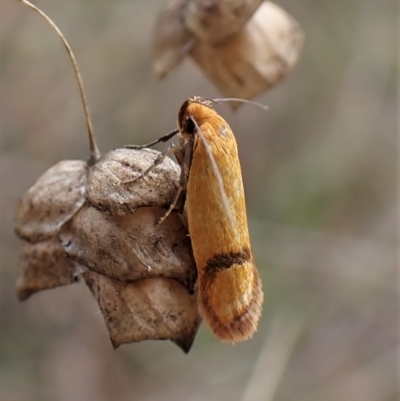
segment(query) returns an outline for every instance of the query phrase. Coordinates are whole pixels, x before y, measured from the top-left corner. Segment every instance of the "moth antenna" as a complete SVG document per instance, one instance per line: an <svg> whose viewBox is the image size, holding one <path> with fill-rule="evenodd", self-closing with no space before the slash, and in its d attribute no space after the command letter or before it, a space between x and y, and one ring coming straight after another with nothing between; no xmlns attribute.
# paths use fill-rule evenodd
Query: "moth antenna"
<svg viewBox="0 0 400 401"><path fill-rule="evenodd" d="M165 142L167 141L179 133L179 130L175 129L169 133L157 139L143 145L125 145L124 147L128 149L137 149L135 150L147 148L157 144L161 142Z"/></svg>
<svg viewBox="0 0 400 401"><path fill-rule="evenodd" d="M89 143L90 155L88 162L89 165L93 165L100 157L100 154L94 135L88 107L81 77L76 59L70 46L66 39L60 30L52 20L41 10L33 4L26 0L19 0L24 4L35 11L45 19L50 26L54 29L66 48L70 59L72 63L75 75L77 79L81 99L83 106L86 123L88 134Z"/></svg>
<svg viewBox="0 0 400 401"><path fill-rule="evenodd" d="M224 186L222 177L214 157L209 147L209 145L206 139L199 126L193 117L189 116L194 124L201 139L204 145L206 152L213 167L214 173L218 182L219 191L220 193L223 205L228 215L229 220L233 227L236 227L236 220L232 213L230 205L224 189Z"/></svg>
<svg viewBox="0 0 400 401"><path fill-rule="evenodd" d="M266 111L267 109L268 111L269 107L258 102L249 100L248 99L234 98L222 98L218 99L213 99L212 101L216 103L223 102L239 102L248 104L253 105Z"/></svg>

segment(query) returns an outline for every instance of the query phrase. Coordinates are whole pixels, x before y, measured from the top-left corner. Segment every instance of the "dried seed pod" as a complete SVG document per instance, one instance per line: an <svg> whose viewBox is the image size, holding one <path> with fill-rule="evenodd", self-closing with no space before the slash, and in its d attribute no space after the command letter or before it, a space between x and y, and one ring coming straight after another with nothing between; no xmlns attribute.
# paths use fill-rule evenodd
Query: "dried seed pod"
<svg viewBox="0 0 400 401"><path fill-rule="evenodd" d="M170 205L178 185L180 168L167 158L145 177L134 183L129 183L148 168L160 154L156 151L120 149L109 153L89 170L91 194L97 197L108 213L129 209L136 213L121 215L113 215L102 212L84 202L87 167L86 163L73 161L61 162L47 171L24 196L18 209L18 234L34 243L24 241L20 259L20 272L16 287L18 299L23 300L38 291L72 283L83 272L104 316L114 347L123 343L151 339L171 339L187 353L195 337L200 321L197 309L196 295L192 295L197 274L186 226L179 215L173 212L162 225L157 224L166 210L159 206L146 206L154 204Z"/></svg>
<svg viewBox="0 0 400 401"><path fill-rule="evenodd" d="M125 284L102 275L88 271L83 274L85 280L97 301L104 318L114 349L125 343L151 339L170 339L180 347L184 352L189 352L201 320L198 314L196 296L190 295L184 287L174 280L159 278L140 280Z"/></svg>
<svg viewBox="0 0 400 401"><path fill-rule="evenodd" d="M157 206L168 207L177 191L180 173L180 167L167 156L162 163L152 169L150 173L139 180L133 181L143 172L153 165L154 161L161 153L151 149L136 150L132 149L116 149L103 156L97 163L90 167L88 175L86 191L88 202L100 211L114 215L121 215L134 212L139 208L145 206Z"/></svg>
<svg viewBox="0 0 400 401"><path fill-rule="evenodd" d="M270 2L264 2L241 31L218 46L213 46L203 41L198 41L190 53L192 58L225 96L230 97L239 97L249 99L263 93L286 76L294 66L298 59L302 47L304 35L301 29L295 20L281 8Z"/></svg>
<svg viewBox="0 0 400 401"><path fill-rule="evenodd" d="M57 236L42 242L31 244L24 241L21 253L19 259L19 274L16 285L16 290L19 300L24 300L34 293L43 290L70 284L76 281L76 264L69 257L61 245Z"/></svg>
<svg viewBox="0 0 400 401"><path fill-rule="evenodd" d="M163 11L157 25L153 47L154 58L153 65L157 75L162 77L171 69L180 62L188 51L192 59L217 87L224 96L250 99L266 91L286 76L296 64L303 46L304 34L297 22L281 8L271 2L264 2L258 0L180 0L172 3ZM234 109L238 104L231 104Z"/></svg>
<svg viewBox="0 0 400 401"><path fill-rule="evenodd" d="M162 78L172 69L181 62L195 44L195 39L193 35L185 26L182 17L182 11L186 1L184 0L172 0L159 15L155 24L155 29L153 35L152 55L153 57L153 70L157 77Z"/></svg>
<svg viewBox="0 0 400 401"><path fill-rule="evenodd" d="M193 0L187 1L183 11L183 19L185 24L194 35L202 41L214 46L220 44L241 30L242 28L249 20L261 4L263 0Z"/></svg>
<svg viewBox="0 0 400 401"><path fill-rule="evenodd" d="M58 163L46 171L38 180L23 196L17 207L16 214L16 223L15 230L18 236L32 243L45 240L55 236L61 226L77 212L83 204L85 199L86 163L78 160L66 160Z"/></svg>
<svg viewBox="0 0 400 401"><path fill-rule="evenodd" d="M113 216L102 213L92 207L84 206L76 215L61 228L60 233L61 242L69 255L75 261L91 270L124 282L146 278L163 277L177 280L192 292L196 277L196 269L186 228L177 214L173 212L161 225L157 224L159 220L165 213L165 209L158 207L142 207L134 213L121 216Z"/></svg>

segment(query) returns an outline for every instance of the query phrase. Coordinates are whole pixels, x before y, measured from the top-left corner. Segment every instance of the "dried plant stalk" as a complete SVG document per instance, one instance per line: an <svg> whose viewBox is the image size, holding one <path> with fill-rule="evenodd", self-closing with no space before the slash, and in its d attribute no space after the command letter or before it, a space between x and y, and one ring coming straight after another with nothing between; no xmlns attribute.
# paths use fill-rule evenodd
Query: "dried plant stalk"
<svg viewBox="0 0 400 401"><path fill-rule="evenodd" d="M95 138L93 131L92 124L90 116L85 93L82 80L76 59L72 50L68 42L65 37L57 26L43 11L27 0L19 0L24 4L42 16L57 34L57 35L61 40L65 47L71 61L78 84L79 91L83 107L87 129L89 144L90 156L88 161L90 165L97 161L100 155Z"/></svg>

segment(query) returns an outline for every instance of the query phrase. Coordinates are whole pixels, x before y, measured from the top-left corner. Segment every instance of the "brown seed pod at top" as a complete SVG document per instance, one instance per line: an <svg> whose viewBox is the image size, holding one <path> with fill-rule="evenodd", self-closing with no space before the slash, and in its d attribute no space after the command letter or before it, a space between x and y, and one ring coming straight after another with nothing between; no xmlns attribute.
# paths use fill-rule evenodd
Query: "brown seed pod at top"
<svg viewBox="0 0 400 401"><path fill-rule="evenodd" d="M182 22L180 16L186 0L173 0L168 3L163 11L159 16L155 24L156 28L155 37L153 43L152 53L153 59L153 69L157 77L162 78L172 69L176 66L181 63L188 53L193 47L196 41L193 35Z"/></svg>
<svg viewBox="0 0 400 401"><path fill-rule="evenodd" d="M303 42L303 33L298 24L281 8L271 2L264 2L240 32L232 36L219 46L213 46L204 41L199 41L189 54L192 58L217 87L225 97L238 97L250 99L264 92L284 78L292 69L297 62Z"/></svg>
<svg viewBox="0 0 400 401"><path fill-rule="evenodd" d="M183 54L189 55L205 74L217 87L224 96L250 99L266 91L286 76L297 62L303 46L304 34L297 22L285 11L274 3L249 0L220 1L216 0L179 0L179 5L161 13L154 30L153 51L153 66L157 76L163 77L183 59ZM168 30L168 26L175 26L174 31L185 32L186 38L191 38L191 46L184 45L188 40L180 42ZM171 54L179 54L172 63L166 61Z"/></svg>
<svg viewBox="0 0 400 401"><path fill-rule="evenodd" d="M230 37L239 32L260 6L263 0L192 0L185 2L183 9L183 19L186 27L200 40L214 46L222 43Z"/></svg>

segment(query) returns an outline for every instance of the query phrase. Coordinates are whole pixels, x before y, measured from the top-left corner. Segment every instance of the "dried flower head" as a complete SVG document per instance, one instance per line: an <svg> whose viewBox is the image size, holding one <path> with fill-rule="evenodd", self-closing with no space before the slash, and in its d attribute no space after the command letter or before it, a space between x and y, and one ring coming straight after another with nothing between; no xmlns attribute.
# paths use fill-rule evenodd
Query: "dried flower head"
<svg viewBox="0 0 400 401"><path fill-rule="evenodd" d="M21 301L38 291L72 283L82 274L97 301L105 319L112 343L116 347L123 343L148 339L170 339L179 345L187 353L200 323L194 291L196 271L187 229L180 215L174 212L160 226L158 222L171 202L178 184L179 166L167 158L144 179L133 182L159 155L158 151L118 149L109 153L90 166L80 161L63 161L48 170L23 196L16 213L16 232L23 241L20 263L20 272L17 282L17 295Z"/></svg>

